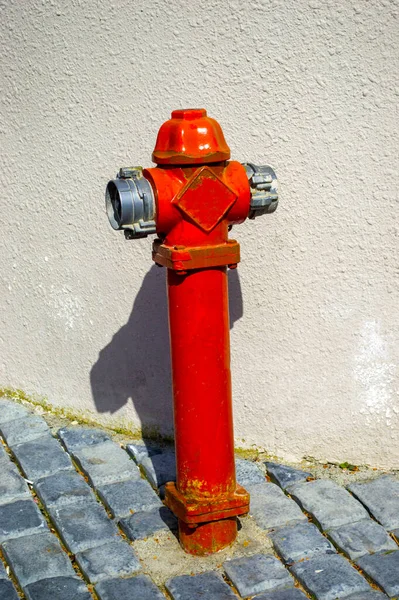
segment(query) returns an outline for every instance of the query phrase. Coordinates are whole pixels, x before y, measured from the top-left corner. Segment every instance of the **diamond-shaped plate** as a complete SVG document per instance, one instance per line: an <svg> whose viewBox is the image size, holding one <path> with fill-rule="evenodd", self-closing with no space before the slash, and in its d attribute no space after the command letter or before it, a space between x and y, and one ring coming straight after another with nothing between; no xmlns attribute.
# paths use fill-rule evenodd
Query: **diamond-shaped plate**
<svg viewBox="0 0 399 600"><path fill-rule="evenodd" d="M174 201L180 209L186 213L196 224L205 231L210 231L215 227L231 207L237 199L237 195L216 175L208 167L204 167L197 171L178 195Z"/></svg>

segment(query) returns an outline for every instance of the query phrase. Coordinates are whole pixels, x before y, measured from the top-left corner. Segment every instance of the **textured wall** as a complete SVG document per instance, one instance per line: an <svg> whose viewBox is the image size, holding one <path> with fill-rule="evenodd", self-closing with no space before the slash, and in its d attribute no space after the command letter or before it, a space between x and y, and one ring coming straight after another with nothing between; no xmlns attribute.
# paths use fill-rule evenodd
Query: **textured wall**
<svg viewBox="0 0 399 600"><path fill-rule="evenodd" d="M52 404L97 412L103 420L171 429L171 398L163 270L151 267L149 239L129 243L109 227L103 208L104 185L122 164L148 164L158 128L174 107L203 106L222 124L234 159L273 164L281 182L281 203L276 214L237 227L234 233L242 246L243 262L231 281L232 359L237 444L258 445L283 458L308 457L392 466L399 462L398 333L398 112L398 26L394 0L297 0L228 1L224 0L117 0L3 0L1 20L2 69L1 180L2 234L0 240L0 383L47 396Z"/></svg>

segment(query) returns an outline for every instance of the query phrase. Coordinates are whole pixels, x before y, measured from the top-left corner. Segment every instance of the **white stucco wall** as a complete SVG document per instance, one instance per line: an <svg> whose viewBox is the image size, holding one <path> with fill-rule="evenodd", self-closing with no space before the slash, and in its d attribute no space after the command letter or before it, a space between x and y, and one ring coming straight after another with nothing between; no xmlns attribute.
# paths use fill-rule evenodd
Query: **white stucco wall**
<svg viewBox="0 0 399 600"><path fill-rule="evenodd" d="M262 0L250 2L218 0L102 0L5 0L1 3L2 101L1 148L0 327L0 386L11 386L46 396L52 404L96 413L103 421L160 427L163 432L170 431L172 419L164 279L165 271L151 266L151 239L129 242L109 227L103 208L104 186L121 165L149 165L158 128L174 108L203 105L222 125L234 159L273 164L280 179L281 202L276 214L237 227L233 234L241 243L243 261L231 280L232 356L236 440L239 446L257 445L283 458L298 459L304 456L387 466L399 465L398 323L398 26L395 0Z"/></svg>

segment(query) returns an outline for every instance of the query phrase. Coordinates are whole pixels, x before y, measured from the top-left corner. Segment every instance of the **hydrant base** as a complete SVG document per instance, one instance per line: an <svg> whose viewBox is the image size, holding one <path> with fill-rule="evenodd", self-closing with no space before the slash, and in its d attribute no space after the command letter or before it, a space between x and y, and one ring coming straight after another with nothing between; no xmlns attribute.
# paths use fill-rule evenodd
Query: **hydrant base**
<svg viewBox="0 0 399 600"><path fill-rule="evenodd" d="M219 551L233 544L237 535L237 522L236 517L231 517L218 521L214 521L206 523L202 523L195 527L191 526L179 519L179 540L182 547L186 553L199 556L205 556Z"/></svg>
<svg viewBox="0 0 399 600"><path fill-rule="evenodd" d="M243 516L249 512L249 493L237 483L236 490L228 495L205 498L199 498L187 497L177 489L175 482L167 482L165 488L165 503L178 518L180 544L187 553L202 556L217 552L233 544L237 535L237 516Z"/></svg>

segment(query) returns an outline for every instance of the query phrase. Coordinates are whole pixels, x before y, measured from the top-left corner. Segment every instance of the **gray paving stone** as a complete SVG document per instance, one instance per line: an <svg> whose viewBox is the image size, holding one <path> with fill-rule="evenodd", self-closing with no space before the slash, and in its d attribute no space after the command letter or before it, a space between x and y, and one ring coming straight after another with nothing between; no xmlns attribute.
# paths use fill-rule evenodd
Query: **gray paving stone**
<svg viewBox="0 0 399 600"><path fill-rule="evenodd" d="M67 507L58 509L51 509L50 513L53 523L65 545L72 553L82 552L88 549L116 540L118 535L118 531L114 522L110 520L102 506L92 501L88 501L85 505L71 505Z"/></svg>
<svg viewBox="0 0 399 600"><path fill-rule="evenodd" d="M98 487L97 490L99 496L114 517L126 517L136 512L152 510L154 508L162 506L162 502L148 482L142 479L132 481L130 480Z"/></svg>
<svg viewBox="0 0 399 600"><path fill-rule="evenodd" d="M79 473L72 471L60 471L48 477L40 479L35 483L34 488L40 499L47 509L54 508L59 508L73 504L85 504L89 499L97 501L90 487Z"/></svg>
<svg viewBox="0 0 399 600"><path fill-rule="evenodd" d="M110 440L110 437L107 433L100 429L81 427L62 427L56 433L70 453L79 448L92 445Z"/></svg>
<svg viewBox="0 0 399 600"><path fill-rule="evenodd" d="M0 399L0 425L5 423L25 416L31 413L22 405L12 401L8 400Z"/></svg>
<svg viewBox="0 0 399 600"><path fill-rule="evenodd" d="M35 415L31 415L10 421L0 425L1 434L10 448L18 444L30 441L42 436L47 432L49 432L49 428L46 422L42 417Z"/></svg>
<svg viewBox="0 0 399 600"><path fill-rule="evenodd" d="M370 555L364 556L357 561L357 565L383 589L390 598L394 597L399 595L399 550L395 551L391 551Z"/></svg>
<svg viewBox="0 0 399 600"><path fill-rule="evenodd" d="M0 559L0 580L3 579L7 579L8 577L8 576L2 561Z"/></svg>
<svg viewBox="0 0 399 600"><path fill-rule="evenodd" d="M14 502L0 506L0 545L7 540L38 533L43 533L48 529L45 521L40 511L35 503L31 498L24 500L18 500Z"/></svg>
<svg viewBox="0 0 399 600"><path fill-rule="evenodd" d="M363 503L378 522L390 531L399 528L399 481L387 476L383 476L368 483L357 483L350 485L348 489Z"/></svg>
<svg viewBox="0 0 399 600"><path fill-rule="evenodd" d="M61 470L74 469L69 456L62 448L59 442L49 434L48 434L34 440L13 447L13 452L26 477L33 482L40 478L51 475Z"/></svg>
<svg viewBox="0 0 399 600"><path fill-rule="evenodd" d="M126 452L115 443L111 441L104 442L81 447L72 451L72 455L82 470L88 477L94 487L129 479L141 479L139 470L135 463L131 460Z"/></svg>
<svg viewBox="0 0 399 600"><path fill-rule="evenodd" d="M307 596L303 592L296 588L290 588L292 589L278 591L257 595L254 598L254 600L302 600L306 599L307 600Z"/></svg>
<svg viewBox="0 0 399 600"><path fill-rule="evenodd" d="M20 475L16 465L10 461L8 457L0 458L0 504L9 503L16 499L30 498L31 494L25 481Z"/></svg>
<svg viewBox="0 0 399 600"><path fill-rule="evenodd" d="M165 597L148 576L142 575L138 575L127 579L113 579L102 582L96 585L95 590L100 600L165 600Z"/></svg>
<svg viewBox="0 0 399 600"><path fill-rule="evenodd" d="M233 592L229 585L225 583L220 575L214 572L206 572L194 576L186 575L175 577L167 581L165 585L173 600L237 600L237 596Z"/></svg>
<svg viewBox="0 0 399 600"><path fill-rule="evenodd" d="M41 580L31 584L24 589L27 600L93 600L93 599L82 579L65 577L53 577L47 579Z"/></svg>
<svg viewBox="0 0 399 600"><path fill-rule="evenodd" d="M276 551L286 563L291 564L302 559L308 559L318 554L334 554L335 550L331 543L322 535L316 526L308 522L304 522L292 526L280 528L270 533L270 535L273 545Z"/></svg>
<svg viewBox="0 0 399 600"><path fill-rule="evenodd" d="M251 495L250 504L250 512L258 526L264 529L270 529L284 526L301 521L307 521L306 517L295 502L286 496L282 490L276 485L272 483L263 483L254 485L247 485L246 488Z"/></svg>
<svg viewBox="0 0 399 600"><path fill-rule="evenodd" d="M397 529L391 532L394 537L399 545L399 529Z"/></svg>
<svg viewBox="0 0 399 600"><path fill-rule="evenodd" d="M169 481L176 481L176 466L175 455L173 451L168 451L161 454L143 458L141 464L147 478L153 487L157 488Z"/></svg>
<svg viewBox="0 0 399 600"><path fill-rule="evenodd" d="M14 586L10 580L9 580L4 579L0 580L0 600L20 600L20 598L16 591Z"/></svg>
<svg viewBox="0 0 399 600"><path fill-rule="evenodd" d="M387 596L381 592L373 590L368 591L354 594L344 598L346 599L344 600L387 600Z"/></svg>
<svg viewBox="0 0 399 600"><path fill-rule="evenodd" d="M351 594L364 592L372 590L367 582L350 564L345 558L340 555L319 555L307 561L297 563L291 567L291 570L305 588L319 600L335 600L341 598L345 598Z"/></svg>
<svg viewBox="0 0 399 600"><path fill-rule="evenodd" d="M352 524L345 525L339 528L335 529L329 531L329 535L339 549L345 553L351 560L355 560L366 554L391 550L398 550L398 547L382 526L370 519Z"/></svg>
<svg viewBox="0 0 399 600"><path fill-rule="evenodd" d="M139 512L135 513L129 517L120 519L119 523L124 532L130 540L144 539L160 531L171 529L172 530L177 530L177 519L167 507L163 506L160 508L156 508L146 512Z"/></svg>
<svg viewBox="0 0 399 600"><path fill-rule="evenodd" d="M323 530L327 530L358 521L370 518L364 507L343 488L329 480L317 480L305 483L299 483L291 487L289 493L300 505L305 510L312 515L314 519L318 522Z"/></svg>
<svg viewBox="0 0 399 600"><path fill-rule="evenodd" d="M26 536L6 541L2 546L7 561L22 588L38 580L56 576L61 576L74 577L75 573L67 554L62 549L55 535L49 532L44 534Z"/></svg>
<svg viewBox="0 0 399 600"><path fill-rule="evenodd" d="M236 459L235 462L236 474L236 478L238 483L243 486L250 484L264 483L266 481L265 476L261 471L258 465L252 461L240 459Z"/></svg>
<svg viewBox="0 0 399 600"><path fill-rule="evenodd" d="M258 554L248 557L243 557L227 561L223 565L224 570L237 589L241 596L245 597L268 591L285 589L290 587L294 587L294 580L291 575L277 558L271 555Z"/></svg>
<svg viewBox="0 0 399 600"><path fill-rule="evenodd" d="M127 543L120 539L117 541L108 543L102 546L89 549L81 553L76 554L76 559L82 572L89 581L94 584L106 579L131 576L142 568L140 563L132 547Z"/></svg>
<svg viewBox="0 0 399 600"><path fill-rule="evenodd" d="M126 445L126 449L130 456L134 459L137 464L141 464L142 460L145 458L151 457L162 453L162 448L158 446L154 445L154 446L142 444L130 443Z"/></svg>
<svg viewBox="0 0 399 600"><path fill-rule="evenodd" d="M8 456L6 451L0 438L0 460L7 457Z"/></svg>
<svg viewBox="0 0 399 600"><path fill-rule="evenodd" d="M296 469L282 464L271 462L265 462L267 473L273 482L279 485L284 490L288 490L289 487L299 482L305 482L309 478L313 478L312 473Z"/></svg>

